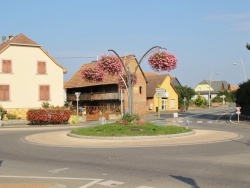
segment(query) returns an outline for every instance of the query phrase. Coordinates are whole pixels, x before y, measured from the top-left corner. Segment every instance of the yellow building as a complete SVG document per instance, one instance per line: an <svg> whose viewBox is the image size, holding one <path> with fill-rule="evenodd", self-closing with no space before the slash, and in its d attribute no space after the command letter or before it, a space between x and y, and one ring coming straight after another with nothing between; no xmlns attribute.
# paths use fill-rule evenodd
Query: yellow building
<svg viewBox="0 0 250 188"><path fill-rule="evenodd" d="M161 111L165 111L178 110L178 96L177 92L171 82L172 80L169 74L161 74L161 75L154 73L145 73L147 81L147 94L146 92L147 100L147 110L149 111L156 112L159 108ZM157 94L156 90L166 91L164 92L166 93L160 96ZM160 88L161 89L156 89L158 88Z"/></svg>

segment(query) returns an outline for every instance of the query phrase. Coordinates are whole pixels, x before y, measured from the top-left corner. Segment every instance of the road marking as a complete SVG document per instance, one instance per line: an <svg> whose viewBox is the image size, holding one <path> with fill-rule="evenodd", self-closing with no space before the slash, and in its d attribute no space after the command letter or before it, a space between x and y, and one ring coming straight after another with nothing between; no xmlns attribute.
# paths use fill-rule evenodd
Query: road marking
<svg viewBox="0 0 250 188"><path fill-rule="evenodd" d="M70 169L68 168L61 168L63 169L58 169L47 171L51 173L56 173L66 170Z"/></svg>
<svg viewBox="0 0 250 188"><path fill-rule="evenodd" d="M136 188L154 188L154 187L142 186L138 187Z"/></svg>
<svg viewBox="0 0 250 188"><path fill-rule="evenodd" d="M83 178L79 178L63 177L48 177L32 176L12 176L4 175L0 175L0 178L12 178L33 179L43 179L60 180L72 180L87 181L91 181L91 182L80 187L78 188L86 188L98 183L98 182L103 181L103 179L99 179Z"/></svg>
<svg viewBox="0 0 250 188"><path fill-rule="evenodd" d="M110 180L103 182L97 184L110 187L115 187L115 186L124 184L124 182L121 182Z"/></svg>
<svg viewBox="0 0 250 188"><path fill-rule="evenodd" d="M202 121L197 121L197 123L202 123Z"/></svg>
<svg viewBox="0 0 250 188"><path fill-rule="evenodd" d="M207 123L214 123L211 121L207 121Z"/></svg>
<svg viewBox="0 0 250 188"><path fill-rule="evenodd" d="M179 120L178 122L184 122L180 120Z"/></svg>

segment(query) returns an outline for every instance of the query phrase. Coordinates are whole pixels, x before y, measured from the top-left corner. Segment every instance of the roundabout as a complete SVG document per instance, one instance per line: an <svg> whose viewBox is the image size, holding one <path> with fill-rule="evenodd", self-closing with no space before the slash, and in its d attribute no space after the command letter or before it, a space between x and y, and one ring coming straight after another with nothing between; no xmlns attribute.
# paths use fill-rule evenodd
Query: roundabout
<svg viewBox="0 0 250 188"><path fill-rule="evenodd" d="M173 135L159 136L149 136L127 137L90 137L73 135L68 132L70 131L57 131L44 133L40 133L27 136L21 139L25 142L38 145L57 147L65 147L88 148L118 148L141 147L152 147L167 146L190 145L201 144L223 142L230 141L239 139L242 137L236 133L230 132L221 131L213 130L201 130L197 129L191 132Z"/></svg>

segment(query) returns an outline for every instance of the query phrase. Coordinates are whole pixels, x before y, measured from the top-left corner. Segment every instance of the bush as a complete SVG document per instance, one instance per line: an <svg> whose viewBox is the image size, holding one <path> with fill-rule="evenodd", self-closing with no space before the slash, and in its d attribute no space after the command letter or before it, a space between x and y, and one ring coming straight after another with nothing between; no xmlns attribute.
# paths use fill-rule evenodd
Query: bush
<svg viewBox="0 0 250 188"><path fill-rule="evenodd" d="M8 113L7 112L0 104L0 111L1 119L3 119L4 114Z"/></svg>
<svg viewBox="0 0 250 188"><path fill-rule="evenodd" d="M120 121L120 123L124 125L133 124L142 124L140 125L147 123L143 120L141 120L139 115L137 114L131 115L127 113L125 113L122 117Z"/></svg>
<svg viewBox="0 0 250 188"><path fill-rule="evenodd" d="M17 119L17 116L15 114L7 113L7 115L6 115L9 120L13 119Z"/></svg>
<svg viewBox="0 0 250 188"><path fill-rule="evenodd" d="M38 125L45 124L56 124L67 123L72 112L70 110L57 108L52 108L50 109L32 109L28 110L27 115L27 120L31 122L33 124L40 124Z"/></svg>

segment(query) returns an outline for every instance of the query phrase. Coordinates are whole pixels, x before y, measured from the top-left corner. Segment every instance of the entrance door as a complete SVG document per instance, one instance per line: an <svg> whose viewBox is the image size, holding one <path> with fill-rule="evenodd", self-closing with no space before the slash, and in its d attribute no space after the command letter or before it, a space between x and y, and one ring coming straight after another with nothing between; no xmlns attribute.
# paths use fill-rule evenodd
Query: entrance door
<svg viewBox="0 0 250 188"><path fill-rule="evenodd" d="M167 99L162 99L162 110L167 110Z"/></svg>

